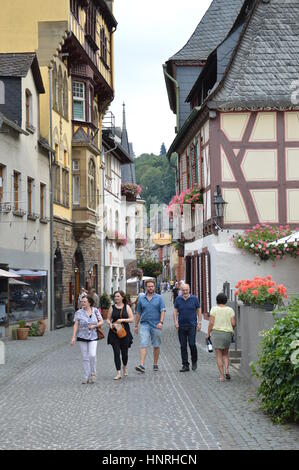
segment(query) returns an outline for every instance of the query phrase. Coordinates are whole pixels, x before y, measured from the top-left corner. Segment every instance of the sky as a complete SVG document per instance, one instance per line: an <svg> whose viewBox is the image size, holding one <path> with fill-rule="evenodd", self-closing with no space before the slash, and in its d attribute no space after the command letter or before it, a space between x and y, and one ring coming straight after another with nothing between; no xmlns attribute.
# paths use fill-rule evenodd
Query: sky
<svg viewBox="0 0 299 470"><path fill-rule="evenodd" d="M114 34L115 80L115 98L109 109L115 114L116 126L122 127L122 103L126 103L126 119L129 139L133 144L134 151L136 156L146 153L159 154L163 141L168 149L175 136L176 117L170 109L162 66L166 61L186 44L212 0L114 0L114 15L118 23L117 29Z"/></svg>

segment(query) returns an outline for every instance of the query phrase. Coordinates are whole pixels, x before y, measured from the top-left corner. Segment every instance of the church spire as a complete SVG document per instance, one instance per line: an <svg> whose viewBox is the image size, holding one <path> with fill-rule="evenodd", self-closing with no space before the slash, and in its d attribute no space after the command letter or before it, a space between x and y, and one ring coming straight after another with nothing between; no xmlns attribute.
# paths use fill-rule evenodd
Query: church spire
<svg viewBox="0 0 299 470"><path fill-rule="evenodd" d="M123 101L123 122L122 129L123 131L126 130L126 115L125 108L125 104Z"/></svg>
<svg viewBox="0 0 299 470"><path fill-rule="evenodd" d="M129 146L128 135L126 125L126 118L125 107L125 103L123 103L123 121L122 128L121 143L122 147L126 150L129 155L130 155L130 150Z"/></svg>

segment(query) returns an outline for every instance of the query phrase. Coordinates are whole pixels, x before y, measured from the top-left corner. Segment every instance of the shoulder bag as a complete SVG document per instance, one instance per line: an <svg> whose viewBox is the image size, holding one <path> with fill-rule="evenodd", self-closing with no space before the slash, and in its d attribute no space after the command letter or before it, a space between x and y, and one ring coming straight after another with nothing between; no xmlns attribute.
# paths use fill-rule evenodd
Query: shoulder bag
<svg viewBox="0 0 299 470"><path fill-rule="evenodd" d="M126 337L127 333L124 327L123 323L117 324L116 322L113 326L114 329L119 339L122 339ZM123 310L122 308L120 315L120 319L122 318L122 314Z"/></svg>
<svg viewBox="0 0 299 470"><path fill-rule="evenodd" d="M96 331L97 329L98 339L101 340L105 338L105 337L104 333L101 327L102 326L97 326L97 327ZM97 314L95 314L97 319L98 319Z"/></svg>

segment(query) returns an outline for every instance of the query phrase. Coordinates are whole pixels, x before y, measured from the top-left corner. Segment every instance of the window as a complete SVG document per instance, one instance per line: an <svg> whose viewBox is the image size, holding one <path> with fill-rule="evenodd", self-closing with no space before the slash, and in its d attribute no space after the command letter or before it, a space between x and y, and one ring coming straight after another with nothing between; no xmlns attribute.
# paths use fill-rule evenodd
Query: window
<svg viewBox="0 0 299 470"><path fill-rule="evenodd" d="M73 178L73 205L79 205L80 203L80 176L78 175L74 175Z"/></svg>
<svg viewBox="0 0 299 470"><path fill-rule="evenodd" d="M68 82L66 73L64 74L63 87L63 114L66 119L68 119Z"/></svg>
<svg viewBox="0 0 299 470"><path fill-rule="evenodd" d="M45 198L46 190L46 185L42 183L40 185L40 218L43 219L46 217L46 205L45 207L46 201L46 196Z"/></svg>
<svg viewBox="0 0 299 470"><path fill-rule="evenodd" d="M69 207L69 171L65 169L62 169L62 203L64 206Z"/></svg>
<svg viewBox="0 0 299 470"><path fill-rule="evenodd" d="M59 203L60 203L60 191L61 187L60 178L60 167L59 165L55 165L53 170L54 174L54 192L53 199L54 197L54 202Z"/></svg>
<svg viewBox="0 0 299 470"><path fill-rule="evenodd" d="M58 102L58 96L57 92L58 88L57 75L57 68L55 62L53 66L52 79L52 85L53 103L53 109L57 110Z"/></svg>
<svg viewBox="0 0 299 470"><path fill-rule="evenodd" d="M119 214L117 210L115 213L115 231L119 233Z"/></svg>
<svg viewBox="0 0 299 470"><path fill-rule="evenodd" d="M58 161L59 159L59 145L57 144L55 144L55 161Z"/></svg>
<svg viewBox="0 0 299 470"><path fill-rule="evenodd" d="M71 11L76 18L77 19L79 19L79 6L77 0L71 0L71 6L70 4Z"/></svg>
<svg viewBox="0 0 299 470"><path fill-rule="evenodd" d="M73 84L73 112L74 120L83 121L85 121L85 84L82 82L78 82L74 81Z"/></svg>
<svg viewBox="0 0 299 470"><path fill-rule="evenodd" d="M101 58L106 65L107 63L107 38L105 34L105 29L103 28L102 27L100 32L101 48Z"/></svg>
<svg viewBox="0 0 299 470"><path fill-rule="evenodd" d="M97 11L95 6L91 3L90 3L87 11L86 18L85 30L86 34L92 38L95 43L96 41L96 23Z"/></svg>
<svg viewBox="0 0 299 470"><path fill-rule="evenodd" d="M0 81L0 105L6 104L5 103L5 86L3 81Z"/></svg>
<svg viewBox="0 0 299 470"><path fill-rule="evenodd" d="M88 120L91 124L93 121L92 117L93 107L93 91L92 87L89 87L89 97L88 104L89 114L89 118Z"/></svg>
<svg viewBox="0 0 299 470"><path fill-rule="evenodd" d="M64 150L64 167L68 167L69 165L68 157L68 153L67 150Z"/></svg>
<svg viewBox="0 0 299 470"><path fill-rule="evenodd" d="M19 210L19 206L20 188L20 173L14 171L13 176L13 195L14 209L15 211Z"/></svg>
<svg viewBox="0 0 299 470"><path fill-rule="evenodd" d="M111 158L110 156L106 156L106 175L111 178Z"/></svg>
<svg viewBox="0 0 299 470"><path fill-rule="evenodd" d="M26 128L30 128L32 125L32 95L31 93L27 88L25 93L26 97Z"/></svg>
<svg viewBox="0 0 299 470"><path fill-rule="evenodd" d="M28 178L27 181L27 209L28 215L31 215L33 211L33 193L34 181L32 178Z"/></svg>
<svg viewBox="0 0 299 470"><path fill-rule="evenodd" d="M95 165L92 159L90 159L88 169L88 205L91 209L95 209L96 207L96 172Z"/></svg>
<svg viewBox="0 0 299 470"><path fill-rule="evenodd" d="M80 169L80 164L79 160L73 160L73 171L79 171Z"/></svg>
<svg viewBox="0 0 299 470"><path fill-rule="evenodd" d="M61 66L59 66L58 79L58 112L62 115L64 114L63 107L63 79Z"/></svg>

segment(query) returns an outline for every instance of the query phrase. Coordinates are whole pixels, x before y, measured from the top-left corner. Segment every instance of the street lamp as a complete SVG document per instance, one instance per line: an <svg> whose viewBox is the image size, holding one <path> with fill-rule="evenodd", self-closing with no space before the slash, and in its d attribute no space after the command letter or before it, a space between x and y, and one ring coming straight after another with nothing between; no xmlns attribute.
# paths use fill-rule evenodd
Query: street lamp
<svg viewBox="0 0 299 470"><path fill-rule="evenodd" d="M224 213L225 205L229 204L228 203L224 201L223 196L222 198L221 190L219 185L217 185L217 189L215 193L214 194L214 205L216 217L215 216L214 224L217 230L222 230L221 226L220 226Z"/></svg>

